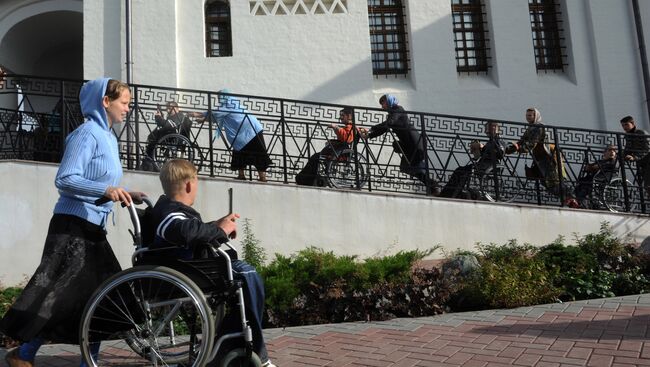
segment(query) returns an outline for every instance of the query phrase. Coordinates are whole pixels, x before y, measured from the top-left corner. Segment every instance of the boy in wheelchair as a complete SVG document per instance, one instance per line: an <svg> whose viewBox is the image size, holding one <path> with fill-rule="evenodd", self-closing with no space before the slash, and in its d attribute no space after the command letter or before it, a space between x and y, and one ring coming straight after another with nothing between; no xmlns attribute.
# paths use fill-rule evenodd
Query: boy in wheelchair
<svg viewBox="0 0 650 367"><path fill-rule="evenodd" d="M339 115L341 122L344 126L340 127L336 124L332 123L327 126L333 129L337 139L327 140L325 147L319 152L314 154L309 158L307 163L301 171L296 175L296 182L298 185L315 186L324 186L324 180L318 178L319 164L321 158L330 160L337 159L343 150L349 149L355 138L353 130L353 108L346 107L341 110ZM362 127L356 130L360 133L366 131Z"/></svg>
<svg viewBox="0 0 650 367"><path fill-rule="evenodd" d="M218 245L236 237L236 220L240 215L232 213L216 221L203 222L199 213L192 208L198 189L197 169L190 161L179 159L175 159L165 162L159 176L164 192L153 208L151 215L151 228L155 228L155 236L149 249L156 253L156 258L164 257L185 260L207 256L206 245ZM262 319L265 299L263 283L255 268L243 261L232 259L233 279L242 281L247 316L252 330L253 338L253 351L259 356L263 366L275 367L269 360L262 333ZM224 324L238 325L238 314L227 315Z"/></svg>

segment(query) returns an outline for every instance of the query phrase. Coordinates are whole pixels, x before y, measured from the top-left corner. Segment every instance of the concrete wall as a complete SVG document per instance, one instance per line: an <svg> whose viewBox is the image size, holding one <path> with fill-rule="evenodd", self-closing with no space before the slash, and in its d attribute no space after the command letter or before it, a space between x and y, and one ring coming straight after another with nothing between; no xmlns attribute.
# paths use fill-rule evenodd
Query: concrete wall
<svg viewBox="0 0 650 367"><path fill-rule="evenodd" d="M565 126L619 130L619 118L629 114L635 116L640 127L649 128L632 10L630 0L605 0L561 1L563 25L569 66L564 73L536 73L527 2L518 0L485 0L493 67L487 75L469 75L456 73L450 4L449 0L414 1L405 0L411 71L407 77L374 78L371 70L367 6L365 1L346 1L346 12L330 14L256 15L251 12L254 1L231 1L233 57L205 58L203 11L204 0L167 0L159 1L133 0L133 39L134 83L215 90L227 87L236 93L272 96L377 107L377 97L386 92L396 93L405 107L411 110L522 121L525 108L532 105L540 108L546 122ZM101 74L115 75L123 63L117 60L125 47L119 28L122 2L85 2L85 78L93 78ZM649 20L648 5L641 1L643 21Z"/></svg>
<svg viewBox="0 0 650 367"><path fill-rule="evenodd" d="M289 185L202 178L196 207L206 220L219 218L228 211L227 189L232 187L234 192L234 210L252 221L253 232L271 258L275 252L288 255L309 246L317 246L337 253L366 257L417 248L424 249L440 244L446 250L473 249L476 242L502 244L511 239L543 246L561 235L571 240L573 236L597 232L602 221L609 221L617 235L639 243L650 235L650 225L648 216L640 216L521 205L512 205L431 198L419 196L364 193L300 187ZM53 184L57 166L45 163L2 161L0 165L1 206L0 211L0 283L5 285L19 283L34 271L39 261L52 209L58 196ZM133 247L127 231L130 221L126 209L115 208L115 226L108 226L109 239L123 266L129 266ZM143 191L156 198L161 194L157 174L126 172L122 183L131 189ZM438 251L434 257L443 256Z"/></svg>

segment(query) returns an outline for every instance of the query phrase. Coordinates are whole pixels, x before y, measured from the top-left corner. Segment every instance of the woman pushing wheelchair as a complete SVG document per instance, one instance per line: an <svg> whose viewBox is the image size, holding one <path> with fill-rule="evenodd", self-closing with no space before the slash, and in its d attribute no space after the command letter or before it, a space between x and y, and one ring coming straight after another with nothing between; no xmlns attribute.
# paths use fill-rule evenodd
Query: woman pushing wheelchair
<svg viewBox="0 0 650 367"><path fill-rule="evenodd" d="M67 137L64 155L56 176L55 183L60 195L53 212L48 231L40 264L22 293L0 322L0 331L23 343L18 347L8 352L5 358L10 367L32 367L38 350L45 341L61 343L77 344L79 325L84 306L97 287L106 279L121 270L120 266L106 238L106 224L114 202L119 201L126 205L140 201L144 194L137 192L130 193L118 185L123 173L119 156L117 140L111 129L112 124L122 122L129 110L131 95L128 85L115 79L101 78L87 82L82 86L79 98L85 121ZM95 202L104 196L108 202L99 205Z"/></svg>

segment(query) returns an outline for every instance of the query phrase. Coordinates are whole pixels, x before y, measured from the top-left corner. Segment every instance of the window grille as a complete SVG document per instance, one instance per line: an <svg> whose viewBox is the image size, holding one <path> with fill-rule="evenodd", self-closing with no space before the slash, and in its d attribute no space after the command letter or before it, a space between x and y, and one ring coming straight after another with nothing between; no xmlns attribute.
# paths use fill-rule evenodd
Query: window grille
<svg viewBox="0 0 650 367"><path fill-rule="evenodd" d="M407 34L406 34L403 8L401 0L368 0L368 8L371 46L371 56L373 71L373 75L406 75L408 72L408 55Z"/></svg>
<svg viewBox="0 0 650 367"><path fill-rule="evenodd" d="M561 14L559 5L556 0L529 0L529 9L536 66L537 70L552 71L563 71L565 66L564 59L566 59L565 48L562 44L565 39L561 37L562 30L561 25Z"/></svg>
<svg viewBox="0 0 650 367"><path fill-rule="evenodd" d="M454 36L457 67L457 72L483 72L487 73L489 67L488 44L488 31L486 26L485 17L484 6L481 0L452 0L452 16Z"/></svg>
<svg viewBox="0 0 650 367"><path fill-rule="evenodd" d="M232 43L231 30L230 7L227 1L215 0L207 1L205 7L206 52L206 57L219 57L232 56Z"/></svg>

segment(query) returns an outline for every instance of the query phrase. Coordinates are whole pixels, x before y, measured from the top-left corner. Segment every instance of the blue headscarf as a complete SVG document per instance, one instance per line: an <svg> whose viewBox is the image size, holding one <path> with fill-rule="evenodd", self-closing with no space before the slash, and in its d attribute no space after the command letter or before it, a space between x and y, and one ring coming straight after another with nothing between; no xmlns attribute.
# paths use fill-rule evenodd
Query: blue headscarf
<svg viewBox="0 0 650 367"><path fill-rule="evenodd" d="M394 95L390 94L386 94L381 98L385 98L388 106L390 108L395 106L398 105L398 101L396 97Z"/></svg>

